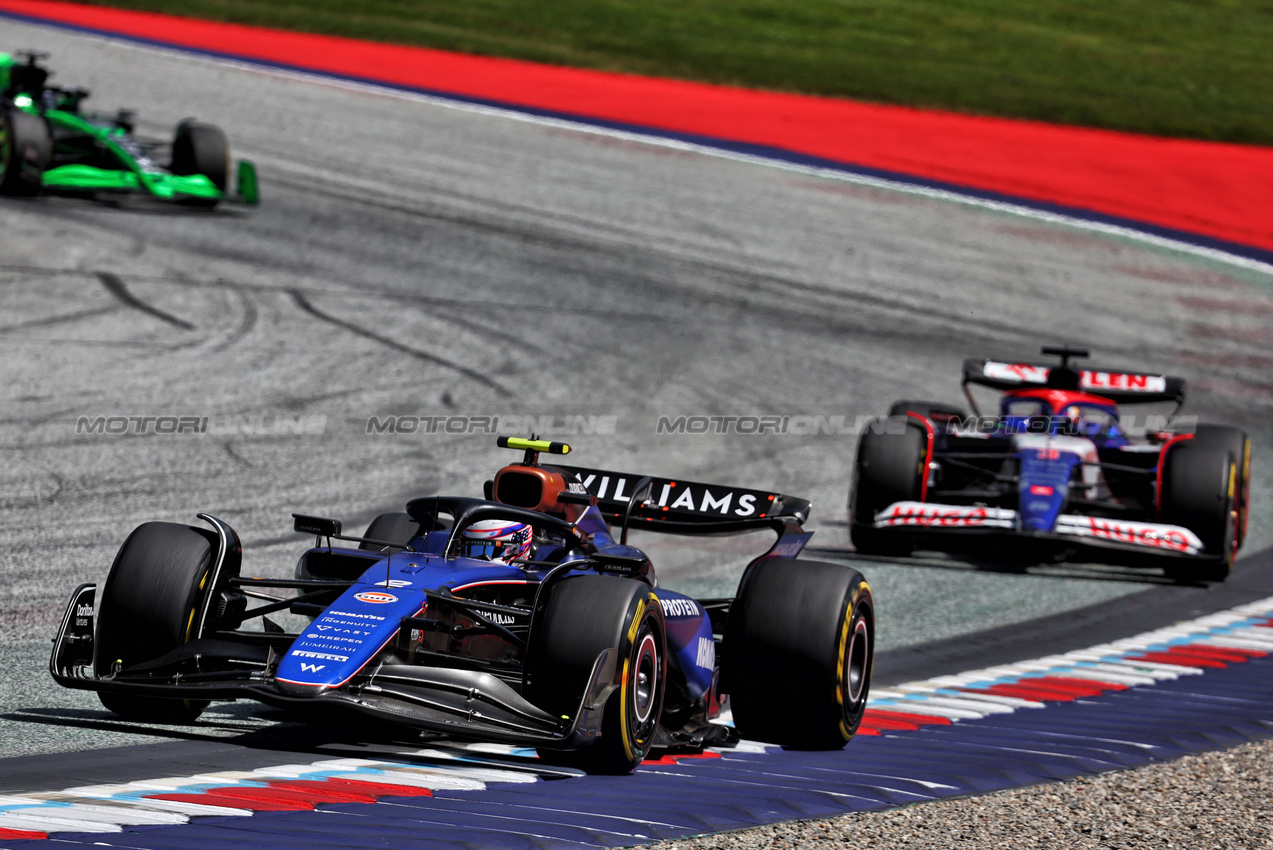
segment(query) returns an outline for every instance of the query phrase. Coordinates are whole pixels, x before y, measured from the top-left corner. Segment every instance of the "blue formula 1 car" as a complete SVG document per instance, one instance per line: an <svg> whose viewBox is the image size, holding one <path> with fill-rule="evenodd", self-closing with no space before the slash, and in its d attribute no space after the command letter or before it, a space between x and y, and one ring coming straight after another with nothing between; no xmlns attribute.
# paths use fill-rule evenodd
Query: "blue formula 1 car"
<svg viewBox="0 0 1273 850"><path fill-rule="evenodd" d="M135 529L120 549L101 593L91 583L75 590L55 640L50 673L63 686L97 690L104 706L128 719L163 722L191 721L213 700L245 698L312 713L365 716L385 723L462 738L536 746L543 760L603 773L627 773L652 750L694 749L746 738L809 748L839 748L855 734L865 708L873 659L874 613L870 588L850 567L797 558L811 535L802 530L810 503L781 494L571 467L540 465L539 453L568 453L566 444L500 437L501 445L525 451L522 462L506 466L487 485L486 499L428 496L374 520L363 537L343 536L336 520L295 515L295 530L319 539L299 560L294 580L241 576L241 543L227 523L200 513L209 528L150 522ZM660 587L649 556L626 542L630 528L693 536L769 531L775 542L745 567L735 598L697 599ZM731 710L736 730L716 722L724 705ZM302 624L289 632L279 623L285 616Z"/></svg>
<svg viewBox="0 0 1273 850"><path fill-rule="evenodd" d="M1175 414L1184 402L1185 384L1181 378L1132 372L1075 368L1069 360L1090 355L1084 349L1045 347L1042 353L1060 356L1060 364L965 361L963 385L975 416L949 404L901 400L859 440L849 504L851 538L860 553L904 557L917 547L1055 560L1077 552L1134 565L1159 565L1168 576L1183 581L1222 581L1228 574L1246 531L1250 475L1250 439L1238 428L1203 424L1189 429L1169 427L1174 416L1145 417L1144 438L1132 439L1129 417L1120 415L1119 404L1175 403ZM982 416L968 386L977 385L1003 391L997 416Z"/></svg>

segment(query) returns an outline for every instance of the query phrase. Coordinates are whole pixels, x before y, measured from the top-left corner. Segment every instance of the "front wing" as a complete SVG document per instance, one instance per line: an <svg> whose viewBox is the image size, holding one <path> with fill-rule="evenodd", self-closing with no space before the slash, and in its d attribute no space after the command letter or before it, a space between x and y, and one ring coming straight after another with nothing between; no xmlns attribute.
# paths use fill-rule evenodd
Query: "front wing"
<svg viewBox="0 0 1273 850"><path fill-rule="evenodd" d="M1167 555L1186 556L1207 556L1200 539L1190 529L1169 524L1071 514L1060 515L1052 532L1021 532L1016 510L1001 508L902 501L891 504L876 515L874 526L878 529L904 529L922 532L983 532L1016 534L1038 538L1068 539L1086 544Z"/></svg>
<svg viewBox="0 0 1273 850"><path fill-rule="evenodd" d="M285 693L275 685L272 672L276 655L269 647L213 638L200 638L159 659L100 676L93 671L95 584L84 584L73 593L55 639L50 661L50 675L64 687L138 696L195 700L252 699L274 707L316 712L352 712L405 727L428 730L462 738L565 749L581 748L599 735L606 701L617 686L618 658L616 650L607 650L598 655L578 710L572 718L555 717L539 709L497 677L483 671L398 664L368 665L369 674L358 677L352 685L314 695L298 696Z"/></svg>
<svg viewBox="0 0 1273 850"><path fill-rule="evenodd" d="M68 192L142 192L162 200L201 199L214 202L230 201L251 205L259 204L259 191L254 165L246 160L239 160L235 194L222 193L205 175L180 175L142 170L104 169L84 164L69 164L49 169L42 175L42 185L46 190Z"/></svg>

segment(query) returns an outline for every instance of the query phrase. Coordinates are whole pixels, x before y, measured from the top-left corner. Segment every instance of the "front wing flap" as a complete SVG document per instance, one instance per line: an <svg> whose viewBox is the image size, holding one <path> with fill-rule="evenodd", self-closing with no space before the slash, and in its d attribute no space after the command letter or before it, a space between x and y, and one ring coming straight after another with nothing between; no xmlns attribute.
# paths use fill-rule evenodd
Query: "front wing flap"
<svg viewBox="0 0 1273 850"><path fill-rule="evenodd" d="M1208 556L1200 539L1190 530L1178 525L1075 514L1061 514L1051 532L1028 532L1029 537L1067 539L1085 544L1175 556ZM902 501L888 506L877 514L874 525L878 529L905 529L909 531L1021 533L1018 511L1003 508Z"/></svg>
<svg viewBox="0 0 1273 850"><path fill-rule="evenodd" d="M124 193L143 192L162 200L200 199L213 202L232 201L249 205L259 204L259 188L254 164L242 159L238 164L235 194L224 193L216 187L210 179L202 174L178 175L161 172L104 169L84 164L69 164L49 169L42 174L42 184L45 189L66 192L111 192Z"/></svg>
<svg viewBox="0 0 1273 850"><path fill-rule="evenodd" d="M74 590L54 641L49 672L64 687L154 697L200 700L251 699L276 707L311 711L354 712L404 726L473 739L572 749L584 746L599 735L606 702L617 686L618 656L614 649L599 654L575 717L552 717L496 677L480 671L407 665L379 665L347 687L304 696L286 694L275 686L272 675L275 657L269 648L213 638L201 638L159 659L103 675L94 673L93 634L95 584L85 584Z"/></svg>

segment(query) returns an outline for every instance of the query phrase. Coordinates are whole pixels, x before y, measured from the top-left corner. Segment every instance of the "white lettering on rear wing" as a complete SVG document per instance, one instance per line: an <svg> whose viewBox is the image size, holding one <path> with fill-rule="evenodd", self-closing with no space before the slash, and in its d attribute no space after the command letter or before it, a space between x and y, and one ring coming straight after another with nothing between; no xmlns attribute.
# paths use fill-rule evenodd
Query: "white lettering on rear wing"
<svg viewBox="0 0 1273 850"><path fill-rule="evenodd" d="M1162 393L1167 391L1167 376L1120 372L1082 370L1081 375L1081 388L1098 394L1103 390L1116 390L1122 392ZM1030 385L1045 386L1050 371L1049 367L1031 364L986 361L983 371L985 377L999 381L1018 383L1024 386Z"/></svg>
<svg viewBox="0 0 1273 850"><path fill-rule="evenodd" d="M1081 388L1098 393L1102 390L1117 390L1125 392L1140 392L1161 393L1167 390L1166 376L1129 373L1090 371L1083 370Z"/></svg>

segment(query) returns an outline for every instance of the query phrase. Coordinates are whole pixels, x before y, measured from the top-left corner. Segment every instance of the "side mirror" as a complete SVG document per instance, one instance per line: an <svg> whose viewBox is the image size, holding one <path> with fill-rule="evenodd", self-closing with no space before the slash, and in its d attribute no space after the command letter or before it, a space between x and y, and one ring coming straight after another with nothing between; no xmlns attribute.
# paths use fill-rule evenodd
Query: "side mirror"
<svg viewBox="0 0 1273 850"><path fill-rule="evenodd" d="M327 537L338 537L341 533L342 525L339 520L297 514L293 514L294 520L294 528L295 532Z"/></svg>

